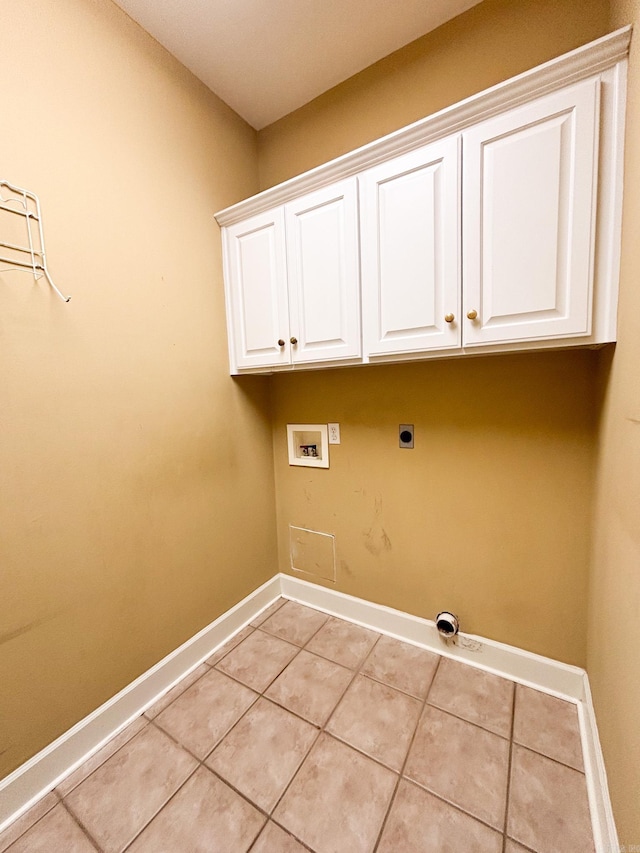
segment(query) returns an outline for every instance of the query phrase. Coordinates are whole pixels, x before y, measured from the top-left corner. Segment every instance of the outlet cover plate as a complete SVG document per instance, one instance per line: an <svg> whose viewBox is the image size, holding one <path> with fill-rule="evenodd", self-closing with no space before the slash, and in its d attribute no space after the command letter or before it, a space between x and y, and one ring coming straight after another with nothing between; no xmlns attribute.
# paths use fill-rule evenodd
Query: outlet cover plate
<svg viewBox="0 0 640 853"><path fill-rule="evenodd" d="M413 449L414 445L414 424L400 424L398 433L399 437L399 448Z"/></svg>

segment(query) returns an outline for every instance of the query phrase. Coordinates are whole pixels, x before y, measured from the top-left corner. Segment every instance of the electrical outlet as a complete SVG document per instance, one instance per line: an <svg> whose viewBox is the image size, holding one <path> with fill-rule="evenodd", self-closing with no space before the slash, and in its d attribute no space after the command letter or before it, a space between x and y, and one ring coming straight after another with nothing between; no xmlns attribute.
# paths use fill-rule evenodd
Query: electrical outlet
<svg viewBox="0 0 640 853"><path fill-rule="evenodd" d="M399 447L402 448L412 449L414 446L414 425L410 424L399 424Z"/></svg>
<svg viewBox="0 0 640 853"><path fill-rule="evenodd" d="M328 444L340 444L340 427L339 423L328 423Z"/></svg>

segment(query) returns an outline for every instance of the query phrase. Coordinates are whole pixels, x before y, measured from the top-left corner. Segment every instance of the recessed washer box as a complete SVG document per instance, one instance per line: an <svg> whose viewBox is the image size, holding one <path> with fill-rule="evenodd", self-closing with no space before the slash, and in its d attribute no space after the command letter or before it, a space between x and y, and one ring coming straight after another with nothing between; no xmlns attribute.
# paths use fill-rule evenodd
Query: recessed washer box
<svg viewBox="0 0 640 853"><path fill-rule="evenodd" d="M287 424L289 464L306 467L329 468L328 429L326 424Z"/></svg>

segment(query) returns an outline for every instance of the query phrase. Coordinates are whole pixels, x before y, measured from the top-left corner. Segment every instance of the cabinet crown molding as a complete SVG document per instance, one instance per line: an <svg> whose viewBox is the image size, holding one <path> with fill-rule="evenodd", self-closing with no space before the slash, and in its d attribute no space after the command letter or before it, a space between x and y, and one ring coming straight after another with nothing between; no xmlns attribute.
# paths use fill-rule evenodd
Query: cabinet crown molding
<svg viewBox="0 0 640 853"><path fill-rule="evenodd" d="M216 213L215 218L220 226L228 226L306 193L355 174L388 159L465 128L472 124L544 94L599 73L627 58L633 28L629 25L603 37L450 106L401 129Z"/></svg>

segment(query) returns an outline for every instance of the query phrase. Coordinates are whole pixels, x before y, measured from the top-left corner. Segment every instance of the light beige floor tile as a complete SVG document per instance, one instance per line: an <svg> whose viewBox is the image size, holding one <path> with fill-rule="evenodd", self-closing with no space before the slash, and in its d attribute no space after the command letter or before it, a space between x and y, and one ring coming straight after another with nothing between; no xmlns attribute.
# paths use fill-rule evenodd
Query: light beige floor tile
<svg viewBox="0 0 640 853"><path fill-rule="evenodd" d="M264 610L250 623L253 627L257 627L261 625L283 605L287 601L283 598L279 598L275 601Z"/></svg>
<svg viewBox="0 0 640 853"><path fill-rule="evenodd" d="M174 687L161 697L151 706L145 711L145 716L149 719L153 719L163 710L168 706L203 675L210 670L205 664L201 664L179 682Z"/></svg>
<svg viewBox="0 0 640 853"><path fill-rule="evenodd" d="M514 687L509 681L282 599L258 617L264 628L247 627L209 659L217 668L201 665L66 779L0 836L0 853L84 853L97 850L121 853L133 840L132 851L158 853L180 850L267 853L354 853L372 851L383 827L378 853L456 852L501 853ZM515 688L514 740L505 853L589 853L593 847L576 705L519 685ZM415 728L405 771L385 823L384 818ZM207 762L214 772L200 766L173 738ZM318 734L317 726L327 724L327 733ZM428 701L418 722L423 697ZM273 822L265 818L273 808Z"/></svg>
<svg viewBox="0 0 640 853"><path fill-rule="evenodd" d="M210 656L206 661L209 666L213 666L217 663L227 654L244 640L252 634L254 629L250 626L246 626L234 636L228 640L225 644Z"/></svg>
<svg viewBox="0 0 640 853"><path fill-rule="evenodd" d="M308 641L328 619L327 615L292 601L286 601L275 613L262 623L261 629L299 646L304 646Z"/></svg>
<svg viewBox="0 0 640 853"><path fill-rule="evenodd" d="M148 724L147 719L143 715L135 720L121 732L109 740L107 744L99 750L59 784L56 789L60 796L65 796L104 762Z"/></svg>
<svg viewBox="0 0 640 853"><path fill-rule="evenodd" d="M358 675L348 688L327 726L328 731L396 771L400 770L405 758L422 709L422 703L416 699L367 677Z"/></svg>
<svg viewBox="0 0 640 853"><path fill-rule="evenodd" d="M380 635L375 632L331 616L308 643L305 649L351 669L358 668Z"/></svg>
<svg viewBox="0 0 640 853"><path fill-rule="evenodd" d="M63 806L59 804L50 811L12 845L8 849L8 853L72 853L96 853L96 849L83 831Z"/></svg>
<svg viewBox="0 0 640 853"><path fill-rule="evenodd" d="M350 670L302 650L298 655L266 691L265 695L312 723L321 726L325 723L346 689L353 676Z"/></svg>
<svg viewBox="0 0 640 853"><path fill-rule="evenodd" d="M5 850L48 812L59 803L59 798L52 792L50 792L10 825L7 829L0 833L0 853L4 853Z"/></svg>
<svg viewBox="0 0 640 853"><path fill-rule="evenodd" d="M516 694L514 729L514 741L531 749L570 766L580 771L584 769L577 708L574 704L518 684Z"/></svg>
<svg viewBox="0 0 640 853"><path fill-rule="evenodd" d="M430 686L439 661L439 656L433 653L383 635L367 659L361 672L420 699L424 699Z"/></svg>
<svg viewBox="0 0 640 853"><path fill-rule="evenodd" d="M128 849L133 853L209 853L217 851L232 853L245 853L260 831L265 821L264 816L250 804L206 769L201 767L178 792Z"/></svg>
<svg viewBox="0 0 640 853"><path fill-rule="evenodd" d="M263 830L256 843L251 849L251 853L307 853L307 848L302 846L298 841L274 823L270 821Z"/></svg>
<svg viewBox="0 0 640 853"><path fill-rule="evenodd" d="M499 830L503 829L508 779L509 742L494 734L427 705L420 721L404 772L407 777Z"/></svg>
<svg viewBox="0 0 640 853"><path fill-rule="evenodd" d="M372 850L378 835L397 780L396 774L327 735L322 733L274 813L274 818L317 853L364 853Z"/></svg>
<svg viewBox="0 0 640 853"><path fill-rule="evenodd" d="M502 853L502 835L427 792L402 779L381 838L377 853L464 853Z"/></svg>
<svg viewBox="0 0 640 853"><path fill-rule="evenodd" d="M318 735L318 729L262 697L220 743L209 757L206 763L251 801L267 812L271 811L307 754Z"/></svg>
<svg viewBox="0 0 640 853"><path fill-rule="evenodd" d="M503 737L510 738L512 718L514 683L508 680L454 660L443 658L439 666L428 696L429 703L464 719L477 724Z"/></svg>
<svg viewBox="0 0 640 853"><path fill-rule="evenodd" d="M115 853L128 844L186 779L197 766L196 760L154 726L148 725L73 790L65 799L65 803L107 853Z"/></svg>
<svg viewBox="0 0 640 853"><path fill-rule="evenodd" d="M594 850L588 803L585 777L582 773L515 744L513 749L507 832L509 836L541 853L587 853Z"/></svg>
<svg viewBox="0 0 640 853"><path fill-rule="evenodd" d="M204 758L258 697L257 694L217 670L210 670L180 696L156 718L155 722L180 743L200 758Z"/></svg>
<svg viewBox="0 0 640 853"><path fill-rule="evenodd" d="M299 652L299 647L275 637L260 630L255 630L252 634L235 648L222 660L218 663L217 668L250 687L258 692L263 692L276 677Z"/></svg>

